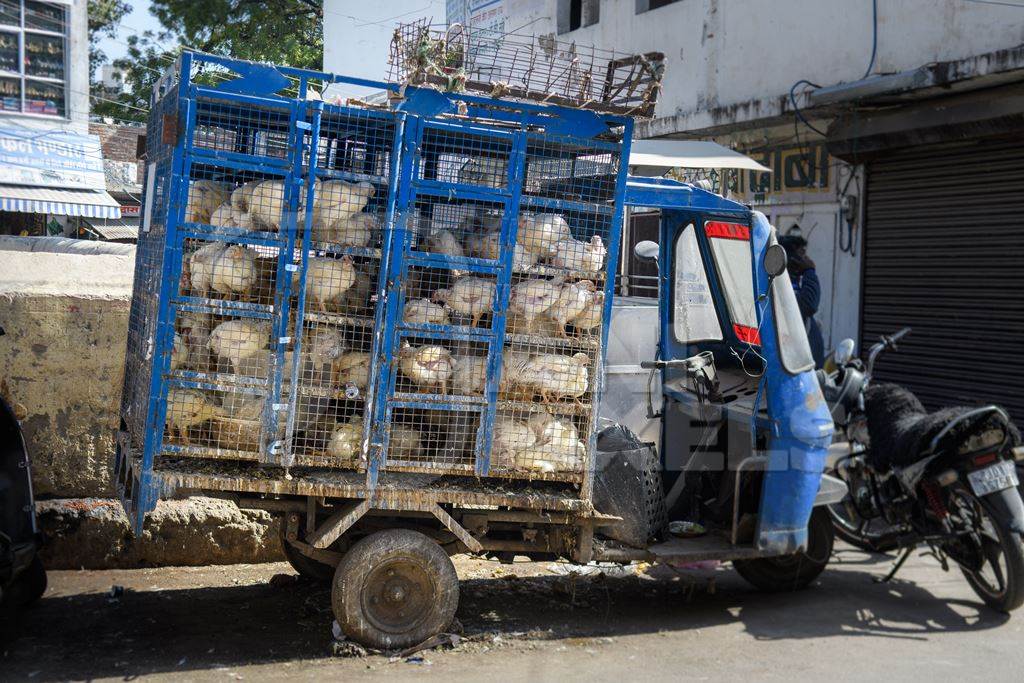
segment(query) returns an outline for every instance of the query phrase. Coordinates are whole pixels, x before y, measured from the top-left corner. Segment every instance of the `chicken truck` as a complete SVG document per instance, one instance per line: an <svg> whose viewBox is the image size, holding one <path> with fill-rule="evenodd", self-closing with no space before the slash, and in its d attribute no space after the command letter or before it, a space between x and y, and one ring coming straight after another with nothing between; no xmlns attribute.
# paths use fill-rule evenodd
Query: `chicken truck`
<svg viewBox="0 0 1024 683"><path fill-rule="evenodd" d="M240 506L280 514L284 555L300 575L330 583L334 615L345 635L383 650L412 646L445 629L455 616L460 591L452 554L590 563L730 561L744 577L765 590L806 586L826 566L832 545L831 526L813 507L833 500L820 475L833 424L819 392L781 249L765 216L698 187L665 179L628 177L633 120L613 87L606 103L476 89L453 78L379 82L186 52L155 85L146 139L144 208L136 259L116 464L118 490L136 533L159 499L195 495L226 497ZM661 210L660 242L636 244L636 255L658 265L658 315L641 326L615 300L627 206ZM387 102L327 102L318 93L331 84L377 87ZM648 441L607 417L644 409ZM606 367L610 344L616 366Z"/></svg>

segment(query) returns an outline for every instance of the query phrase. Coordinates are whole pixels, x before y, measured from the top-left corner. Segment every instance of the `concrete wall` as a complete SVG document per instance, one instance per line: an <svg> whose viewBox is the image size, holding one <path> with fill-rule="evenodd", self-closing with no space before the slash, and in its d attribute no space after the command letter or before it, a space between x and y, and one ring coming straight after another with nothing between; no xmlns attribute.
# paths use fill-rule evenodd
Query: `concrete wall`
<svg viewBox="0 0 1024 683"><path fill-rule="evenodd" d="M277 521L265 512L240 510L231 502L204 498L164 501L147 518L142 535L133 537L113 486L114 434L117 430L135 252L126 246L127 254L58 253L4 250L0 243L0 321L7 334L0 336L0 378L7 386L8 398L22 405L27 413L22 425L30 455L40 526L47 538L43 556L47 568L93 568L273 561L281 559ZM50 240L58 249L64 240Z"/></svg>
<svg viewBox="0 0 1024 683"><path fill-rule="evenodd" d="M120 396L134 257L0 251L3 275L0 279L0 318L7 334L0 338L0 361L12 398L26 407L28 416L22 425L32 453L36 494L43 496L78 497L114 495L109 476Z"/></svg>

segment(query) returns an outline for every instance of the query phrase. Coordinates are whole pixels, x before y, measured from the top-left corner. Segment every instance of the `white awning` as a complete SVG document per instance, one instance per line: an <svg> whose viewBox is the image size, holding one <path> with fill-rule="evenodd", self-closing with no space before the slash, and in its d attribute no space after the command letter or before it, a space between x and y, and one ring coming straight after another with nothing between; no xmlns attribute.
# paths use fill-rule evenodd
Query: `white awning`
<svg viewBox="0 0 1024 683"><path fill-rule="evenodd" d="M692 140L645 139L632 141L629 159L629 165L635 175L651 176L662 175L672 168L723 169L739 169L771 173L771 169L743 154L712 141Z"/></svg>
<svg viewBox="0 0 1024 683"><path fill-rule="evenodd" d="M110 241L137 241L140 221L139 216L124 216L117 219L88 219L87 221L92 230L101 238Z"/></svg>
<svg viewBox="0 0 1024 683"><path fill-rule="evenodd" d="M0 210L16 212L117 219L121 217L120 204L104 190L82 190L0 185Z"/></svg>

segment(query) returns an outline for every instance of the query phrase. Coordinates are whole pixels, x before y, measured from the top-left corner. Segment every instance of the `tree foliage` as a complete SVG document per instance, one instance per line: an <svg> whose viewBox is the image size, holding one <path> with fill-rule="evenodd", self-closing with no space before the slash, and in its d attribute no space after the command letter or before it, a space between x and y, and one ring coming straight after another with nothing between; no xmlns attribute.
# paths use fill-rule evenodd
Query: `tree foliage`
<svg viewBox="0 0 1024 683"><path fill-rule="evenodd" d="M126 92L94 99L92 108L94 113L119 119L145 120L153 84L183 49L188 48L229 57L316 69L321 68L323 51L322 0L151 0L150 12L160 21L162 29L159 33L147 32L138 34L118 24L127 12L127 4L121 0L89 0L90 45L94 46L104 36L112 37L127 44L127 56L112 62L125 73ZM90 74L94 73L107 58L97 47L90 50Z"/></svg>

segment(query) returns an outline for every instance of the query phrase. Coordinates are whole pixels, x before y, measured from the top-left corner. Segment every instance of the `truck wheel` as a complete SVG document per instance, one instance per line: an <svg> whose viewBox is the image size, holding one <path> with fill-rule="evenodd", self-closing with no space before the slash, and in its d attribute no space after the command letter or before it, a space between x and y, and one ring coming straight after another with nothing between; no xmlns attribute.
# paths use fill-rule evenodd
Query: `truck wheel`
<svg viewBox="0 0 1024 683"><path fill-rule="evenodd" d="M792 555L748 560L734 560L733 565L739 575L758 589L769 592L792 591L804 588L820 575L829 562L834 542L834 531L830 516L824 508L819 507L814 509L808 525L808 546L806 551Z"/></svg>
<svg viewBox="0 0 1024 683"><path fill-rule="evenodd" d="M343 632L349 637L366 646L386 650L409 647L443 631L454 617L459 597L459 583L453 564L448 556L434 540L419 532L401 529L389 529L372 534L355 543L343 557L336 570L332 590L332 605L335 616Z"/></svg>

